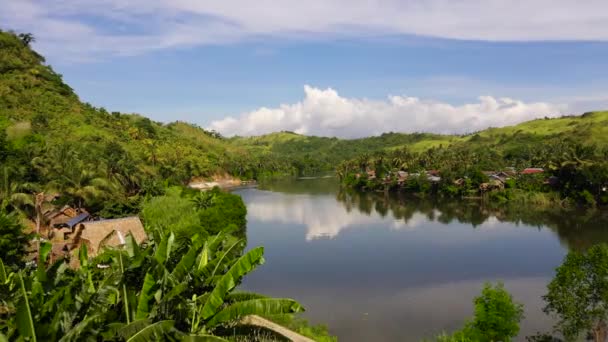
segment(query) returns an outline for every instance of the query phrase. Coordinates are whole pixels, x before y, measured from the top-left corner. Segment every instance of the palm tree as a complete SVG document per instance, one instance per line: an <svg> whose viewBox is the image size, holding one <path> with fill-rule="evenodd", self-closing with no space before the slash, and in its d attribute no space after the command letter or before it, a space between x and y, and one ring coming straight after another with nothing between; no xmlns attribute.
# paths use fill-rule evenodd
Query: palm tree
<svg viewBox="0 0 608 342"><path fill-rule="evenodd" d="M61 191L73 199L79 211L83 208L84 204L93 202L93 201L107 196L116 191L116 186L109 180L101 176L98 172L84 168L80 169L75 167L70 175L63 175L57 183L57 185Z"/></svg>

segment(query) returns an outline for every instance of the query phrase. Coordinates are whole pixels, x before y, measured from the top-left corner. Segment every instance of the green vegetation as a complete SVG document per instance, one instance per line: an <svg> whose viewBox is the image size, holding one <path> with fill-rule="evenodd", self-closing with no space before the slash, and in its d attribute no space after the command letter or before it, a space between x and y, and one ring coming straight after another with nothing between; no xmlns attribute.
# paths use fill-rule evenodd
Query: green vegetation
<svg viewBox="0 0 608 342"><path fill-rule="evenodd" d="M87 246L83 244L77 256L81 267L72 269L61 259L52 263L47 262L51 251L51 243L43 242L40 247L38 264L23 267L24 247L28 240L14 214L8 215L0 212L0 226L3 260L21 267L12 269L0 262L0 314L3 318L0 324L0 333L12 340L80 341L102 336L104 340L121 341L135 341L155 339L229 341L277 340L273 333L262 328L240 324L240 318L253 314L268 317L315 339L329 341L333 340L324 328L310 326L292 314L304 311L299 304L289 299L275 299L256 294L235 291L243 277L264 262L262 246L245 253L245 208L241 197L215 189L203 195L190 189L171 187L162 196L152 197L145 201L142 212L149 238L144 244L138 246L132 234L127 236L125 245L115 248L110 247L101 242L104 252L93 259L87 257ZM207 199L205 207L197 206L202 195Z"/></svg>
<svg viewBox="0 0 608 342"><path fill-rule="evenodd" d="M204 193L184 188L192 179L229 175L248 180L285 175L307 175L333 171L339 162L338 175L346 185L369 190L391 190L448 197L470 197L485 193L498 207L487 203L488 209L525 222L551 221L551 227L561 232L575 251L588 247L566 227L569 221L553 217L548 205L577 203L589 207L608 204L608 112L587 113L579 117L536 120L511 127L493 128L465 136L387 133L377 137L348 140L304 136L286 131L259 137L226 137L183 122L162 124L136 114L112 112L81 102L70 87L30 46L33 36L0 31L0 260L0 333L12 340L96 340L135 341L155 339L215 340L262 340L270 338L258 328L242 326L239 319L248 314L262 315L319 341L335 341L323 327L312 327L293 315L303 308L291 299L275 299L235 290L244 276L263 263L263 248L255 248L246 253L246 208L240 198L217 189ZM557 330L570 339L590 331L597 342L606 337L606 247L596 247L584 254L570 253L549 287L547 311L560 317ZM62 260L49 262L50 244L41 241L40 230L45 209L65 206L86 210L95 216L107 218L141 215L150 239L139 246L131 236L121 248L109 248L94 258L88 258L86 247L79 250L80 268L72 269ZM517 335L522 309L501 286L486 286L475 302L475 316L464 328L444 340L505 341ZM413 213L407 208L393 208L344 191L337 194L346 204L406 218ZM491 182L483 171L511 168L518 170L528 167L543 167L544 174L512 176L502 186ZM485 217L468 206L447 206L439 220L456 219L477 224ZM31 245L37 264L25 264L28 237L22 223L27 219L35 228L37 242ZM541 205L543 212L515 209L513 203ZM571 217L579 226L598 217L594 214ZM436 170L440 180L430 178L426 170ZM408 179L398 180L398 171L408 172Z"/></svg>
<svg viewBox="0 0 608 342"><path fill-rule="evenodd" d="M466 323L463 329L456 332L451 335L440 335L436 340L440 342L465 341L510 341L518 335L519 331L519 323L523 318L523 305L515 303L510 295L504 288L502 284L494 286L486 283L480 296L474 299L474 317L470 322Z"/></svg>
<svg viewBox="0 0 608 342"><path fill-rule="evenodd" d="M183 187L194 178L205 178L228 173L244 177L293 173L291 162L267 163L268 155L250 155L248 149L232 145L216 133L183 123L161 124L140 116L107 111L81 102L75 94L29 45L32 35L0 32L0 259L0 340L53 341L111 340L118 341L169 340L248 341L281 339L264 329L241 324L241 318L251 314L272 317L316 339L332 340L323 328L309 326L293 314L304 311L295 301L235 291L243 277L263 263L263 247L254 248L246 252L246 209L241 197L214 189L205 193ZM39 228L48 226L43 212L65 206L86 210L95 217L113 218L139 214L144 221L148 237L140 246L130 234L119 248L105 245L114 235L109 235L99 243L100 254L90 259L84 243L77 253L68 255L66 260L51 258L55 246L46 241ZM22 222L35 227L35 240L26 234ZM236 162L248 155L248 169ZM71 268L75 260L79 259L80 267ZM24 262L33 256L37 262Z"/></svg>
<svg viewBox="0 0 608 342"><path fill-rule="evenodd" d="M241 256L234 256L231 249L242 240L228 245L225 232L205 238L196 234L191 239L177 239L174 235L157 232L145 246L138 246L133 237L129 235L125 248L110 249L92 261L87 258L86 248L80 249L80 268L71 271L63 261L45 267L45 261L51 245L42 245L39 267L8 274L0 272L2 286L10 295L7 305L10 314L2 329L9 339L28 338L49 341L78 341L103 336L104 340L125 341L194 337L222 341L221 337L212 339L210 335L234 337L233 328L243 316L251 314L275 315L302 311L302 307L293 300L268 298L259 295L233 291L243 277L264 262L262 248L255 248Z"/></svg>
<svg viewBox="0 0 608 342"><path fill-rule="evenodd" d="M24 228L15 214L10 215L0 210L0 259L4 261L8 267L16 269L23 266L23 257L26 253L26 248L29 242L29 237L24 232Z"/></svg>
<svg viewBox="0 0 608 342"><path fill-rule="evenodd" d="M555 331L558 336L547 333L541 333L527 337L527 341L548 342L566 341L579 341L581 337L598 342L604 342L608 337L608 267L608 244L596 244L584 252L571 251L565 258L563 263L556 270L556 275L547 287L549 292L543 297L547 304L544 310L547 314L553 314L557 320ZM518 335L520 321L523 317L523 305L514 303L511 297L501 285L493 287L486 283L481 295L474 300L475 306L474 318L460 330L450 335L442 334L435 339L440 342L495 341L509 341Z"/></svg>
<svg viewBox="0 0 608 342"><path fill-rule="evenodd" d="M528 204L560 204L564 207L570 202L586 206L592 206L608 204L608 149L577 143L570 140L550 140L541 145L532 146L523 151L508 150L502 147L494 147L484 146L480 148L468 145L443 148L433 148L421 153L403 149L367 155L342 163L338 169L338 174L347 186L368 190L402 191L421 194L432 194L451 197L463 197L489 194L488 198L498 202L516 201ZM530 167L541 168L539 173L518 172Z"/></svg>
<svg viewBox="0 0 608 342"><path fill-rule="evenodd" d="M572 252L567 255L562 265L557 268L555 277L548 286L548 292L544 299L547 303L545 312L556 315L558 319L556 330L570 341L574 341L582 334L589 334L595 342L605 341L608 335L608 245L601 244L592 247L584 253Z"/></svg>

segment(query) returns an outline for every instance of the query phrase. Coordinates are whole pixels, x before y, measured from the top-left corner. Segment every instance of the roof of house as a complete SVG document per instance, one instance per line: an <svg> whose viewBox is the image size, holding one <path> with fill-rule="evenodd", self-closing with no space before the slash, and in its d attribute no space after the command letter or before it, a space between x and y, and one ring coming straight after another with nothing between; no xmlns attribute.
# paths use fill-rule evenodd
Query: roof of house
<svg viewBox="0 0 608 342"><path fill-rule="evenodd" d="M50 219L58 215L63 214L69 215L76 210L67 205L66 205L59 209L54 209L48 210L42 214L47 218Z"/></svg>
<svg viewBox="0 0 608 342"><path fill-rule="evenodd" d="M73 227L79 223L83 222L85 220L90 216L89 214L85 212L86 213L82 213L71 219L67 222L68 227L72 229L73 229Z"/></svg>
<svg viewBox="0 0 608 342"><path fill-rule="evenodd" d="M545 171L541 168L526 168L520 173L523 174L528 174L541 173Z"/></svg>
<svg viewBox="0 0 608 342"><path fill-rule="evenodd" d="M499 174L495 174L488 177L492 180L496 180L504 183L506 181L507 177L503 175Z"/></svg>
<svg viewBox="0 0 608 342"><path fill-rule="evenodd" d="M437 182L441 181L441 177L436 176L432 176L430 175L426 178L431 182Z"/></svg>
<svg viewBox="0 0 608 342"><path fill-rule="evenodd" d="M100 245L103 240L105 246L119 246L123 244L128 235L132 235L137 243L139 244L146 240L147 236L139 217L134 217L85 222L81 223L78 227L75 239L87 240L90 256L96 256L103 246Z"/></svg>

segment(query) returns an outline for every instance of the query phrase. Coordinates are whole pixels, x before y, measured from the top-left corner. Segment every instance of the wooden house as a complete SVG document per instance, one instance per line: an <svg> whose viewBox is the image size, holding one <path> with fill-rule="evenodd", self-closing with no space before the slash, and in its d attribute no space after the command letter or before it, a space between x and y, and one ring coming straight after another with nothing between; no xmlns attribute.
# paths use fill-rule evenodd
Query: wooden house
<svg viewBox="0 0 608 342"><path fill-rule="evenodd" d="M47 211L43 214L45 223L46 221L49 227L54 228L59 227L65 224L72 219L82 213L77 210L67 205L59 209L55 209Z"/></svg>

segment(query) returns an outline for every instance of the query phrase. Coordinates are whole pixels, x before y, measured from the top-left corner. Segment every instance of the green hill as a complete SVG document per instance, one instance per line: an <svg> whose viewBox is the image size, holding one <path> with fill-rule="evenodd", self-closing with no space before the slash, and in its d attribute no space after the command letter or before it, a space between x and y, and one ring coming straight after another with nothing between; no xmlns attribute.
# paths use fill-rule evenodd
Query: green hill
<svg viewBox="0 0 608 342"><path fill-rule="evenodd" d="M509 127L493 128L467 135L443 135L424 133L405 134L387 133L374 137L347 140L343 139L300 135L290 132L281 132L255 137L224 138L194 125L181 122L166 124L155 122L141 115L112 112L82 102L74 92L50 66L45 64L44 58L30 48L28 41L12 33L0 31L0 161L10 179L18 183L46 184L61 176L77 177L72 173L85 172L97 176L116 180L126 197L145 193L145 189L159 183L184 184L197 177L208 177L228 173L241 178L259 178L276 175L309 175L322 172L332 172L340 162L378 152L396 150L405 147L414 152L422 152L434 147L447 147L481 149L490 147L513 153L550 140L568 140L601 146L608 146L608 112L597 112L554 119L536 120Z"/></svg>
<svg viewBox="0 0 608 342"><path fill-rule="evenodd" d="M228 143L220 137L196 126L180 122L168 124L158 123L139 115L107 111L82 102L73 91L52 68L44 63L44 58L31 49L24 41L14 34L0 31L0 114L0 131L4 132L13 149L13 158L27 149L27 164L36 157L50 157L62 150L69 150L72 155L77 155L80 162L91 168L106 169L110 160L131 166L130 174L134 172L142 177L169 181L175 183L185 183L194 177L206 177L233 170L236 160L248 154L247 150ZM258 170L264 170L262 164L253 160L250 165L258 165ZM282 165L279 171L287 171L288 166Z"/></svg>
<svg viewBox="0 0 608 342"><path fill-rule="evenodd" d="M331 169L340 162L363 155L384 151L389 151L406 147L413 152L423 152L431 148L445 147L478 149L479 148L497 148L503 151L515 151L553 140L559 141L566 140L587 145L593 144L600 148L608 146L608 112L592 112L577 116L568 116L552 119L540 119L502 128L490 128L473 134L463 135L443 135L424 133L405 134L401 133L386 133L379 136L348 140L342 139L299 135L291 132L282 132L254 137L238 137L228 140L232 145L246 148L256 153L268 153L300 161L297 164L309 167L313 165L317 170Z"/></svg>

